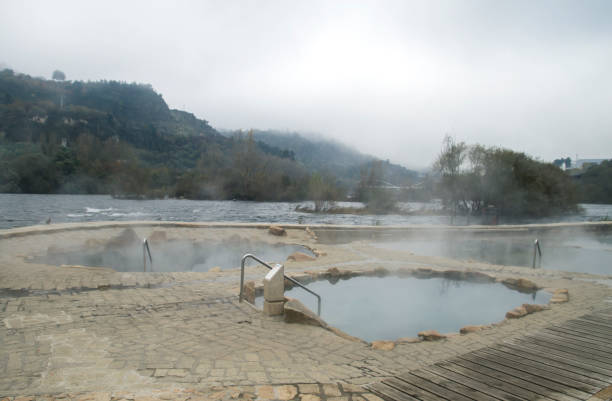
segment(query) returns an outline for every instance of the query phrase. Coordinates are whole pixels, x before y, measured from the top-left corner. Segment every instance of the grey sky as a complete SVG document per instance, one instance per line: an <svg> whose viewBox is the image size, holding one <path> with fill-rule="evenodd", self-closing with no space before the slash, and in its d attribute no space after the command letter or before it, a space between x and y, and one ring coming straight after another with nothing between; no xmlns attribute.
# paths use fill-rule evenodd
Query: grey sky
<svg viewBox="0 0 612 401"><path fill-rule="evenodd" d="M218 128L259 128L316 132L351 145L364 152L413 167L429 166L438 153L445 133L465 142L508 147L548 161L563 156L586 158L612 157L612 1L379 1L45 1L3 0L0 4L0 62L20 72L49 78L53 69L62 69L70 80L110 79L150 83L173 108L189 110Z"/></svg>

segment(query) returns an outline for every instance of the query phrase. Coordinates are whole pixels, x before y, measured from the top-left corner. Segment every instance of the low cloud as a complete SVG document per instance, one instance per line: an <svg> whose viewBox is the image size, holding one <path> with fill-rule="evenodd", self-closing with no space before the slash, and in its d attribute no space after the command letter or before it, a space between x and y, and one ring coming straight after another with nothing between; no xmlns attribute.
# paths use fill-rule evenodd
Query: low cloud
<svg viewBox="0 0 612 401"><path fill-rule="evenodd" d="M319 132L381 157L413 167L428 166L437 154L444 134L454 135L458 140L508 147L548 160L563 156L612 157L612 117L608 111L612 100L612 28L608 18L612 13L612 3L605 1L522 1L502 2L474 1L452 2L423 1L297 2L274 1L208 2L138 2L20 1L0 4L0 53L6 66L31 75L50 77L52 70L62 69L70 80L111 79L151 83L172 107L189 110L218 128L268 128Z"/></svg>

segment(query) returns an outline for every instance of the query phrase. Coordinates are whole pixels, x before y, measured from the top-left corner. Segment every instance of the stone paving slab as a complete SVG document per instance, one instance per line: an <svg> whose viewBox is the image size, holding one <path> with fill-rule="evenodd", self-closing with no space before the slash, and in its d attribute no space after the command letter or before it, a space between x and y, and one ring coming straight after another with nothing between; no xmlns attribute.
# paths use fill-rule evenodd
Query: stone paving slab
<svg viewBox="0 0 612 401"><path fill-rule="evenodd" d="M201 391L193 389L176 389L135 392L124 391L112 392L69 393L45 394L28 396L6 397L0 398L0 401L100 401L156 401L169 400L192 401L324 401L383 401L382 399L359 386L335 383L313 384L305 384L271 385L247 386L236 386L220 388L212 388L206 391Z"/></svg>
<svg viewBox="0 0 612 401"><path fill-rule="evenodd" d="M57 397L68 392L72 400L97 392L95 397L121 397L139 394L158 399L168 391L178 391L186 399L214 399L212 390L225 391L219 399L225 399L238 391L254 395L250 399L268 399L258 393L260 386L274 386L273 397L279 397L279 386L297 386L295 400L317 401L307 390L321 385L316 396L323 400L341 397L335 401L363 401L369 397L341 390L339 395L327 384L356 385L367 384L510 338L519 337L604 307L612 292L609 287L580 280L589 275L462 262L439 258L425 258L398 251L383 251L361 241L340 246L320 244L302 229L289 230L285 237L272 237L260 228L230 228L165 227L168 237L216 238L243 235L269 242L299 243L316 248L324 254L312 262L285 262L287 274L334 267L357 270L381 267L389 270L425 268L479 271L504 277L527 277L542 287L568 288L571 295L570 303L554 305L548 310L519 319L503 320L492 329L463 335L457 334L438 342L398 343L389 351L374 349L367 343L351 341L319 327L285 323L279 318L269 318L238 300L239 270L202 273L121 273L108 269L61 267L27 263L27 255L59 244L105 238L124 229L105 226L85 233L75 230L42 234L32 241L31 235L0 238L0 396L41 395L49 394ZM267 270L262 268L248 268L247 278L260 280ZM148 236L159 227L137 228L139 235Z"/></svg>

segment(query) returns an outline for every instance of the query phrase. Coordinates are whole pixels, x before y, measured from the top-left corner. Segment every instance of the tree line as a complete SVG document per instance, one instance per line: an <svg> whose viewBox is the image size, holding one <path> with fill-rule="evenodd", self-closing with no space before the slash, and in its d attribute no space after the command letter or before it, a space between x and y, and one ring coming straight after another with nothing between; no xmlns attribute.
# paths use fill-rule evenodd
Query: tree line
<svg viewBox="0 0 612 401"><path fill-rule="evenodd" d="M495 147L489 148L479 145L468 145L463 142L456 142L450 137L445 137L443 148L434 165L435 172L439 175L438 192L450 214L475 215L492 214L496 216L517 217L536 217L576 212L578 198L575 184L569 175L553 164L540 162L522 153Z"/></svg>
<svg viewBox="0 0 612 401"><path fill-rule="evenodd" d="M576 184L578 189L578 197L581 202L586 203L612 204L612 159L603 161L601 164L590 166L583 171L575 175Z"/></svg>
<svg viewBox="0 0 612 401"><path fill-rule="evenodd" d="M221 135L205 121L183 111L170 109L161 96L149 85L111 81L87 82L65 81L65 74L54 73L56 80L51 81L0 70L0 192L46 193L111 194L120 197L147 198L180 197L195 199L223 199L295 201L300 200L315 200L315 211L328 211L336 200L352 199L367 203L368 213L396 212L395 203L400 200L427 200L441 197L447 211L454 215L544 216L575 211L577 202L612 202L611 162L592 167L573 179L554 164L538 162L524 154L505 149L470 145L447 138L431 172L415 186L417 175L388 162L364 158L360 164L343 170L346 175L339 177L330 168L316 169L322 162L307 163L298 159L296 153L318 160L312 150L325 146L320 143L312 146L300 138L288 138L302 148L286 149L259 141L253 134L239 131L229 136ZM560 159L556 164L570 164L570 160ZM275 143L286 143L279 136Z"/></svg>
<svg viewBox="0 0 612 401"><path fill-rule="evenodd" d="M267 145L254 139L252 133L237 132L229 138L222 136L206 122L187 112L169 109L162 97L149 85L111 81L88 82L64 81L65 74L54 71L54 81L17 74L10 70L2 70L0 74L0 192L110 194L120 197L146 198L153 197L181 197L197 199L296 200L308 199L314 173L297 162L292 151ZM335 187L328 196L341 196L347 191L336 187L336 180L330 176L328 184Z"/></svg>

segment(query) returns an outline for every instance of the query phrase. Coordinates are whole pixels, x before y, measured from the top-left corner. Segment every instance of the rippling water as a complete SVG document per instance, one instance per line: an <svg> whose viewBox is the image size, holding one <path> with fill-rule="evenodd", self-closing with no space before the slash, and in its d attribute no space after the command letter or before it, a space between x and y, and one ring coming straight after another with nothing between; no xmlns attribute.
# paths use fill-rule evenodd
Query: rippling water
<svg viewBox="0 0 612 401"><path fill-rule="evenodd" d="M50 217L52 223L70 222L138 220L155 221L185 221L189 222L202 221L253 222L321 224L376 225L438 224L449 224L449 218L445 216L355 215L332 215L295 212L296 206L310 203L223 201L202 201L173 199L161 200L119 200L107 195L52 195L0 194L0 229L42 224ZM612 217L612 205L583 205L586 211L579 215L562 219L573 221L598 220L606 216ZM438 206L433 203L403 203L401 207L412 210L430 209ZM341 202L338 206L363 206L359 203ZM455 220L455 224L464 224L468 222ZM559 219L546 219L546 221L562 221Z"/></svg>

